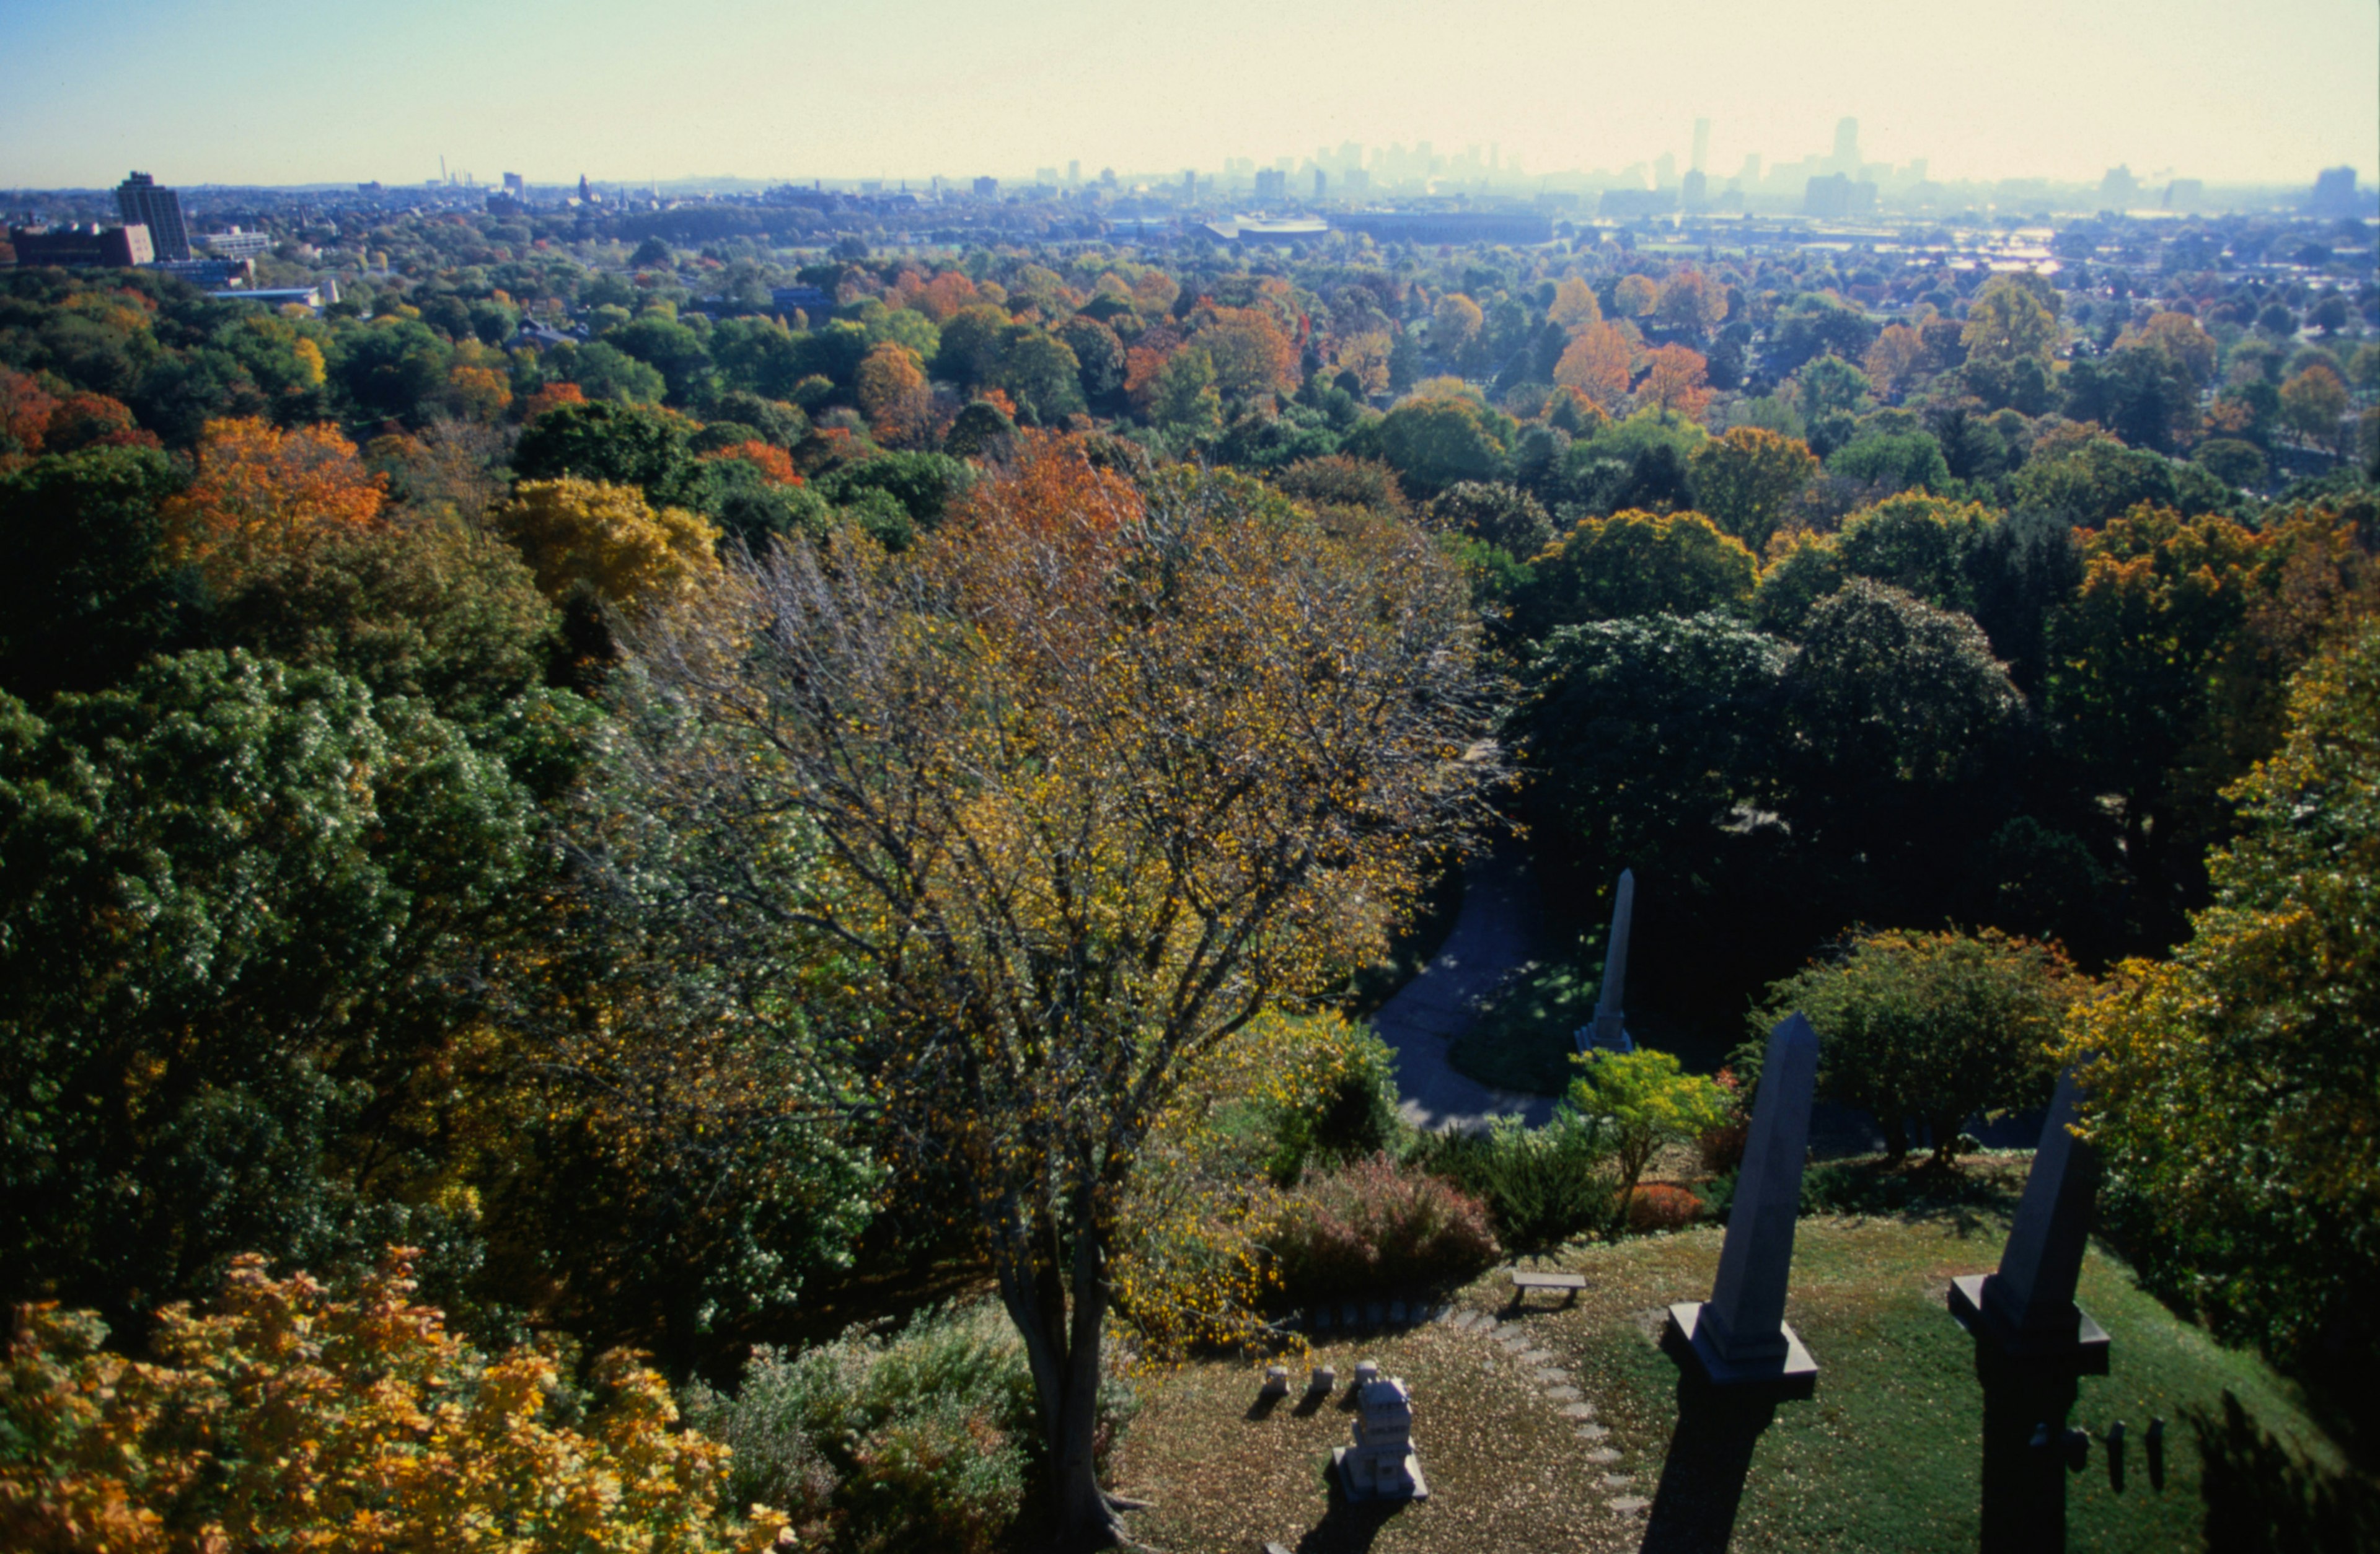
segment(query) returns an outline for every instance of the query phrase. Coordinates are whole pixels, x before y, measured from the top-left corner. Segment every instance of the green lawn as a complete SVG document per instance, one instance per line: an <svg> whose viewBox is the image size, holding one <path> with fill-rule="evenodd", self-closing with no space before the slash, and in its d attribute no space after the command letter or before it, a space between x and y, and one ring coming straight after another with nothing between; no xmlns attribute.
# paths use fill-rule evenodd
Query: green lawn
<svg viewBox="0 0 2380 1554"><path fill-rule="evenodd" d="M1949 1278L1996 1265L2006 1224L1991 1211L1941 1210L1917 1217L1805 1219L1799 1229L1790 1317L1822 1367L1815 1399L1783 1403L1752 1452L1732 1549L1939 1552L1975 1547L1979 1524L1981 1396L1970 1342L1945 1308ZM1570 1249L1550 1261L1588 1274L1590 1286L1573 1309L1534 1312L1520 1324L1595 1402L1620 1462L1591 1464L1555 1407L1527 1398L1528 1384L1492 1339L1440 1329L1391 1340L1330 1345L1342 1363L1360 1349L1416 1369L1417 1447L1427 1470L1436 1419L1447 1468L1442 1494L1427 1506L1352 1530L1343 1514L1305 1548L1368 1547L1382 1554L1430 1554L1498 1546L1557 1548L1634 1548L1642 1528L1612 1502L1653 1493L1677 1418L1675 1366L1658 1349L1659 1315L1668 1303L1706 1295L1721 1240L1716 1228ZM2081 1301L2113 1335L2110 1376L2084 1378L2071 1422L2095 1435L2090 1468L2067 1480L2070 1548L2112 1551L2199 1548L2198 1453L2180 1415L2186 1404L2216 1405L2225 1387L2299 1451L2330 1455L2280 1382L2254 1358L2221 1348L2134 1288L2124 1267L2095 1251L2084 1270ZM1244 1366L1195 1366L1148 1388L1149 1409L1124 1442L1122 1483L1158 1495L1144 1535L1169 1550L1246 1548L1252 1533L1294 1547L1325 1525L1327 1502L1308 1441L1242 1416L1255 1388ZM2112 1493L2097 1436L2120 1418L2131 1436L2127 1492ZM2168 1419L2168 1477L2162 1494L2149 1489L2141 1439L2152 1415ZM1458 1295L1458 1305L1500 1312L1507 1291L1494 1275ZM1517 1536L1498 1504L1524 1506L1534 1532ZM1480 1453L1480 1439L1512 1440L1509 1451ZM1463 1357L1485 1356L1475 1376Z"/></svg>

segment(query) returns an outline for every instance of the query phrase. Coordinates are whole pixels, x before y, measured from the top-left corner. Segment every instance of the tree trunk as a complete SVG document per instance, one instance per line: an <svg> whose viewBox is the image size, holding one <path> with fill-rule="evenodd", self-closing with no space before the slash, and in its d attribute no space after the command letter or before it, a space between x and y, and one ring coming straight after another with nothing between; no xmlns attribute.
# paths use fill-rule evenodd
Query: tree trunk
<svg viewBox="0 0 2380 1554"><path fill-rule="evenodd" d="M1077 1226L1069 1267L1060 1269L1054 1257L1037 1257L1026 1266L1002 1258L1001 1279L1003 1304L1023 1338L1040 1407L1050 1512L1062 1554L1116 1547L1128 1541L1115 1504L1098 1483L1095 1452L1102 1366L1103 1323L1109 1305L1101 1238L1090 1226ZM1056 1239L1045 1230L1031 1239L1042 1249L1053 1247Z"/></svg>
<svg viewBox="0 0 2380 1554"><path fill-rule="evenodd" d="M1885 1141L1885 1153L1888 1159L1897 1165L1904 1159L1911 1147L1905 1118L1888 1114L1878 1119Z"/></svg>

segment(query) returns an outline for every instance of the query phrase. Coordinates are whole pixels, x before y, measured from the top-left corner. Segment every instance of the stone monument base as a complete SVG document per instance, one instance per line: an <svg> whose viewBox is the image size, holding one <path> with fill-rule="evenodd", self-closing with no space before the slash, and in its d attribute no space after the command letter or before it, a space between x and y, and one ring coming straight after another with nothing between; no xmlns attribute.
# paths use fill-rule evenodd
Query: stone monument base
<svg viewBox="0 0 2380 1554"><path fill-rule="evenodd" d="M1690 1302L1670 1305L1662 1343L1682 1366L1689 1365L1711 1384L1723 1387L1765 1386L1788 1398L1807 1398L1814 1394L1818 1366L1790 1325L1779 1324L1788 1349L1782 1356L1752 1362L1731 1362L1719 1354L1701 1322L1705 1303Z"/></svg>
<svg viewBox="0 0 2380 1554"><path fill-rule="evenodd" d="M1985 1284L1991 1276L1979 1274L1953 1279L1948 1300L1954 1319L1978 1339L1989 1343L2001 1356L2012 1360L2067 1360L2075 1363L2080 1374L2107 1375L2110 1339L2105 1330L2078 1305L2073 1307L2077 1324L2075 1334L2046 1337L2023 1334L1992 1309L1985 1300Z"/></svg>
<svg viewBox="0 0 2380 1554"><path fill-rule="evenodd" d="M1400 1467L1375 1460L1366 1461L1355 1448L1341 1447L1332 1451L1333 1472L1343 1498L1351 1503L1372 1500L1427 1499L1429 1491L1415 1455L1407 1451Z"/></svg>

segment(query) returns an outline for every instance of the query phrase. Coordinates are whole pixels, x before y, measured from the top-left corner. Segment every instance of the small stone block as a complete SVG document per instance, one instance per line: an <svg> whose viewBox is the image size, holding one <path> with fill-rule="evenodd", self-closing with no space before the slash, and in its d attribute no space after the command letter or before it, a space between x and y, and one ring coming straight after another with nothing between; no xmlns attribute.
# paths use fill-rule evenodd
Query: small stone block
<svg viewBox="0 0 2380 1554"><path fill-rule="evenodd" d="M1285 1397L1289 1388L1288 1369L1283 1364L1268 1366L1261 1395L1269 1398Z"/></svg>
<svg viewBox="0 0 2380 1554"><path fill-rule="evenodd" d="M1601 1475L1602 1482L1608 1488L1625 1488L1633 1483L1633 1475L1622 1473L1606 1473Z"/></svg>
<svg viewBox="0 0 2380 1554"><path fill-rule="evenodd" d="M1542 1385L1552 1386L1567 1386L1572 1379L1567 1371L1557 1368L1544 1368L1534 1372L1534 1379Z"/></svg>
<svg viewBox="0 0 2380 1554"><path fill-rule="evenodd" d="M1370 1382L1378 1379L1380 1374L1379 1366L1376 1362L1366 1360L1358 1363L1354 1368L1354 1385L1359 1389Z"/></svg>
<svg viewBox="0 0 2380 1554"><path fill-rule="evenodd" d="M1496 1334L1496 1341L1516 1354L1530 1346L1530 1341L1526 1334L1512 1329L1507 1329Z"/></svg>
<svg viewBox="0 0 2380 1554"><path fill-rule="evenodd" d="M1317 1366L1311 1371L1308 1385L1309 1393L1327 1394L1335 1390L1336 1380L1336 1372L1334 1367L1327 1366Z"/></svg>
<svg viewBox="0 0 2380 1554"><path fill-rule="evenodd" d="M1596 1407L1592 1402L1572 1402L1564 1405L1560 1412L1562 1417L1583 1421L1595 1419L1597 1413Z"/></svg>
<svg viewBox="0 0 2380 1554"><path fill-rule="evenodd" d="M1651 1503L1649 1499L1635 1496L1622 1496L1609 1502L1610 1511L1621 1516L1634 1516L1646 1511Z"/></svg>
<svg viewBox="0 0 2380 1554"><path fill-rule="evenodd" d="M1609 1447L1598 1447L1585 1452L1585 1459L1591 1463L1600 1464L1616 1463L1621 1460L1621 1452Z"/></svg>
<svg viewBox="0 0 2380 1554"><path fill-rule="evenodd" d="M1519 1357L1525 1363L1542 1365L1559 1358L1555 1354L1542 1349L1530 1349L1520 1354Z"/></svg>
<svg viewBox="0 0 2380 1554"><path fill-rule="evenodd" d="M1492 1332L1500 1325L1498 1319L1492 1316L1485 1313L1479 1313L1474 1325L1476 1331L1484 1333Z"/></svg>
<svg viewBox="0 0 2380 1554"><path fill-rule="evenodd" d="M1590 1423L1578 1426L1574 1432L1579 1439L1594 1441L1606 1439L1609 1433L1608 1427L1598 1424Z"/></svg>
<svg viewBox="0 0 2380 1554"><path fill-rule="evenodd" d="M1545 1395L1548 1400L1565 1403L1582 1401L1583 1394L1576 1388L1565 1386L1557 1386L1546 1389Z"/></svg>

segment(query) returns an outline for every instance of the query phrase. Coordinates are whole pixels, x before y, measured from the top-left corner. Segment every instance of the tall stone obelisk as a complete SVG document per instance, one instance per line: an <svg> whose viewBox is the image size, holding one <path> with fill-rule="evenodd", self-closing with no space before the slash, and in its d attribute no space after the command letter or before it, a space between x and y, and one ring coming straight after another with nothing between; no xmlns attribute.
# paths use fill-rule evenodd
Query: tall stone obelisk
<svg viewBox="0 0 2380 1554"><path fill-rule="evenodd" d="M1817 1366L1791 1328L1783 1321L1818 1049L1818 1036L1798 1012L1773 1027L1761 1072L1755 1114L1711 1296L1707 1302L1670 1305L1667 1346L1716 1385L1763 1383L1803 1393L1814 1387Z"/></svg>
<svg viewBox="0 0 2380 1554"><path fill-rule="evenodd" d="M1624 998L1634 890L1633 869L1624 869L1619 877L1603 973L1596 1013L1592 1025L1579 1034L1581 1050L1632 1051L1634 1044L1624 1028Z"/></svg>
<svg viewBox="0 0 2380 1554"><path fill-rule="evenodd" d="M2070 1070L2060 1078L2030 1169L2018 1212L1997 1272L1954 1279L1949 1298L1954 1317L2011 1358L2073 1357L2091 1374L2106 1373L2107 1335L2073 1300L2088 1240L2098 1173L2095 1150L2071 1132L2077 1118L2077 1083Z"/></svg>

